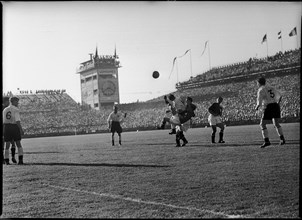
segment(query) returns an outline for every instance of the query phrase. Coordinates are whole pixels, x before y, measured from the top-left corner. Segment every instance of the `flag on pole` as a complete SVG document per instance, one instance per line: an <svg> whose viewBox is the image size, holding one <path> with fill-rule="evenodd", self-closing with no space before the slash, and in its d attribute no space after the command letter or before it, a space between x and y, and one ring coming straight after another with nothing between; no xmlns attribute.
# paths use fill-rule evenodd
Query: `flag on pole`
<svg viewBox="0 0 302 220"><path fill-rule="evenodd" d="M169 78L170 79L171 74L173 71L175 62L177 58L176 56L173 60L173 63L171 72Z"/></svg>
<svg viewBox="0 0 302 220"><path fill-rule="evenodd" d="M296 26L289 34L290 38L291 37L295 35L297 35Z"/></svg>
<svg viewBox="0 0 302 220"><path fill-rule="evenodd" d="M281 37L281 31L279 31L278 34L278 39L281 39L282 35Z"/></svg>
<svg viewBox="0 0 302 220"><path fill-rule="evenodd" d="M116 50L116 46L115 44L114 57L115 58L117 58Z"/></svg>
<svg viewBox="0 0 302 220"><path fill-rule="evenodd" d="M190 49L189 49L181 56L177 58L180 58L186 55L188 51L192 50Z"/></svg>
<svg viewBox="0 0 302 220"><path fill-rule="evenodd" d="M267 34L265 34L262 40L261 44L262 44L267 41Z"/></svg>
<svg viewBox="0 0 302 220"><path fill-rule="evenodd" d="M201 57L204 53L205 52L208 41L206 41L205 44L204 49L201 55Z"/></svg>

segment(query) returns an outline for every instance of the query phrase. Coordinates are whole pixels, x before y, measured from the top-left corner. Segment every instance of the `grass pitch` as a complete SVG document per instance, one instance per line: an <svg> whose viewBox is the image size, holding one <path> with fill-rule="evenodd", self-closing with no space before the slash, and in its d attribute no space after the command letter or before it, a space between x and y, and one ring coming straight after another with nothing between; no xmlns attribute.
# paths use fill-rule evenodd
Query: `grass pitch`
<svg viewBox="0 0 302 220"><path fill-rule="evenodd" d="M175 136L169 135L169 130L162 130L122 133L123 146L111 146L111 134L101 134L43 138L23 139L25 165L3 165L3 203L2 218L107 218L270 218L299 218L299 199L300 123L282 124L287 143L282 146L278 145L279 140L273 125L268 125L270 138L272 145L263 149L258 148L262 143L261 131L258 125L227 127L225 133L225 144L211 144L211 128L191 128L185 135L189 142L186 147L175 148ZM218 139L218 131L215 138ZM114 141L117 142L117 134Z"/></svg>

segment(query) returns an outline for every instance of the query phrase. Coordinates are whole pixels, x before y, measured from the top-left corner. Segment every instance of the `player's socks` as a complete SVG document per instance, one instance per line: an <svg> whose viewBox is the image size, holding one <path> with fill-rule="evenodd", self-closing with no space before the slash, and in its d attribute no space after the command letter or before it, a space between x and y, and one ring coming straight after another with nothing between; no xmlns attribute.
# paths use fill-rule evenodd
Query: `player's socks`
<svg viewBox="0 0 302 220"><path fill-rule="evenodd" d="M176 147L180 147L181 146L180 143L181 135L181 131L178 131L176 134Z"/></svg>
<svg viewBox="0 0 302 220"><path fill-rule="evenodd" d="M215 140L215 135L213 136L212 134L211 139L211 143L216 143Z"/></svg>
<svg viewBox="0 0 302 220"><path fill-rule="evenodd" d="M186 139L186 138L181 139L183 140L183 142L182 146L184 146L189 143L188 142Z"/></svg>
<svg viewBox="0 0 302 220"><path fill-rule="evenodd" d="M14 147L12 147L11 150L12 157L12 161L13 163L17 163L16 158L15 160L15 156L16 148Z"/></svg>
<svg viewBox="0 0 302 220"><path fill-rule="evenodd" d="M23 164L23 149L24 148L20 147L18 149L18 153L19 157L18 155L19 160L18 164Z"/></svg>
<svg viewBox="0 0 302 220"><path fill-rule="evenodd" d="M112 140L112 146L114 146L114 140Z"/></svg>
<svg viewBox="0 0 302 220"><path fill-rule="evenodd" d="M24 164L23 161L23 155L21 155L19 156L19 160L18 164Z"/></svg>
<svg viewBox="0 0 302 220"><path fill-rule="evenodd" d="M221 131L219 134L219 141L217 142L221 143L225 143L225 141L223 139L223 133Z"/></svg>
<svg viewBox="0 0 302 220"><path fill-rule="evenodd" d="M271 145L270 140L269 142L269 138L265 138L264 141L264 143L259 147L261 148L265 148L267 146Z"/></svg>
<svg viewBox="0 0 302 220"><path fill-rule="evenodd" d="M121 140L119 140L119 145L122 145Z"/></svg>
<svg viewBox="0 0 302 220"><path fill-rule="evenodd" d="M283 145L285 144L285 139L283 135L281 135L280 138L280 143L278 144Z"/></svg>
<svg viewBox="0 0 302 220"><path fill-rule="evenodd" d="M181 145L180 146L180 141L177 137L176 142L176 147L180 147Z"/></svg>

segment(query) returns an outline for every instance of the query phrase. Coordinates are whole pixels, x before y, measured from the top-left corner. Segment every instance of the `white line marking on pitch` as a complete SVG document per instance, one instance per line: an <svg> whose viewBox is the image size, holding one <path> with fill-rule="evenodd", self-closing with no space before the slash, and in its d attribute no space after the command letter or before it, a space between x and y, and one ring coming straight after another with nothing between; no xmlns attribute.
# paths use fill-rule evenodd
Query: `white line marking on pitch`
<svg viewBox="0 0 302 220"><path fill-rule="evenodd" d="M92 192L89 191L76 189L59 186L57 186L49 184L44 184L42 185L48 186L54 188L62 189L70 191L73 191L81 193L91 194L103 197L107 197L115 199L119 199L128 201L146 204L155 205L165 206L167 207L179 209L185 209L190 211L194 211L205 212L217 215L222 215L227 217L228 218L241 218L244 216L238 215L229 215L225 213L221 212L217 212L209 210L200 209L192 207L179 206L170 204L160 203L161 202L146 201L139 199L132 198L128 197L123 197L123 196L106 193L102 193Z"/></svg>

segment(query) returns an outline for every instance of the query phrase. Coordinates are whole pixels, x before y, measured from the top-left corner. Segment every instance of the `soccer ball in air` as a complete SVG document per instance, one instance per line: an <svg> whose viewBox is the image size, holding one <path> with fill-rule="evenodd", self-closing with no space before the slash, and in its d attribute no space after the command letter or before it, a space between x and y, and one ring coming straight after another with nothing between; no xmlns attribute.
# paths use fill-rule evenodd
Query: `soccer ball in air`
<svg viewBox="0 0 302 220"><path fill-rule="evenodd" d="M152 75L153 78L156 79L159 77L159 72L158 71L154 71Z"/></svg>

